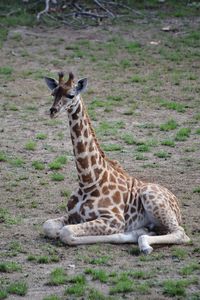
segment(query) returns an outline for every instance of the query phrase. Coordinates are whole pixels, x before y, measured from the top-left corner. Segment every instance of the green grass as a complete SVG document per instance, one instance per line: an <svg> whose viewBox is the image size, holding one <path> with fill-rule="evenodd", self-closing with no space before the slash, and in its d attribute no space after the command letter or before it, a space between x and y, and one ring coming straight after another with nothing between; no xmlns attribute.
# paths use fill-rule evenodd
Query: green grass
<svg viewBox="0 0 200 300"><path fill-rule="evenodd" d="M13 294L19 295L21 296L25 296L28 290L28 286L26 282L21 281L17 281L15 282L10 284L7 289L8 293Z"/></svg>
<svg viewBox="0 0 200 300"><path fill-rule="evenodd" d="M136 149L136 151L141 152L149 152L150 151L150 147L146 144L141 144L143 145L139 145Z"/></svg>
<svg viewBox="0 0 200 300"><path fill-rule="evenodd" d="M25 163L25 161L21 158L12 158L14 159L9 159L9 162L12 166L17 167L22 167Z"/></svg>
<svg viewBox="0 0 200 300"><path fill-rule="evenodd" d="M30 254L27 258L28 261L32 261L37 263L40 264L47 264L55 262L58 262L60 260L58 256L54 254L50 255L34 255Z"/></svg>
<svg viewBox="0 0 200 300"><path fill-rule="evenodd" d="M163 131L170 131L176 129L178 126L177 122L174 120L172 119L168 121L167 122L160 125L160 130Z"/></svg>
<svg viewBox="0 0 200 300"><path fill-rule="evenodd" d="M182 268L179 272L181 275L186 276L190 275L195 271L200 270L200 266L199 263L192 263Z"/></svg>
<svg viewBox="0 0 200 300"><path fill-rule="evenodd" d="M185 110L185 105L173 101L161 100L160 103L161 107L164 107L171 110L174 110L178 112L185 112L186 108Z"/></svg>
<svg viewBox="0 0 200 300"><path fill-rule="evenodd" d="M194 190L193 188L193 193L200 193L200 186L198 188L197 186Z"/></svg>
<svg viewBox="0 0 200 300"><path fill-rule="evenodd" d="M54 161L50 163L49 162L48 167L52 170L57 170L62 169L62 164L61 163L57 161Z"/></svg>
<svg viewBox="0 0 200 300"><path fill-rule="evenodd" d="M85 294L86 286L86 285L81 283L77 283L71 286L66 288L64 294L67 295L74 295L78 297L80 297L84 295Z"/></svg>
<svg viewBox="0 0 200 300"><path fill-rule="evenodd" d="M41 300L61 300L61 298L56 295L48 295L50 296L46 296Z"/></svg>
<svg viewBox="0 0 200 300"><path fill-rule="evenodd" d="M0 67L0 75L11 75L13 72L13 68L9 66L3 66L5 67Z"/></svg>
<svg viewBox="0 0 200 300"><path fill-rule="evenodd" d="M98 265L102 265L107 264L110 258L109 256L103 256L101 257L93 258L89 260L90 265L91 264Z"/></svg>
<svg viewBox="0 0 200 300"><path fill-rule="evenodd" d="M114 286L115 287L111 287L109 293L111 294L122 293L126 293L130 292L134 290L133 281L127 278L123 278L119 280Z"/></svg>
<svg viewBox="0 0 200 300"><path fill-rule="evenodd" d="M31 151L32 151L36 150L37 144L35 141L31 140L29 140L25 145L25 149Z"/></svg>
<svg viewBox="0 0 200 300"><path fill-rule="evenodd" d="M1 289L0 287L0 300L6 299L8 297L8 293L5 289Z"/></svg>
<svg viewBox="0 0 200 300"><path fill-rule="evenodd" d="M110 276L106 273L107 272L101 269L93 269L89 268L85 270L85 274L87 274L91 275L93 280L98 280L103 283L106 283L108 281L109 277Z"/></svg>
<svg viewBox="0 0 200 300"><path fill-rule="evenodd" d="M200 128L198 128L197 130L196 128L195 134L196 134L200 135Z"/></svg>
<svg viewBox="0 0 200 300"><path fill-rule="evenodd" d="M163 140L161 143L161 145L172 147L175 147L175 142L172 140L168 140L170 139L166 140Z"/></svg>
<svg viewBox="0 0 200 300"><path fill-rule="evenodd" d="M161 151L154 153L154 157L155 156L159 158L164 158L165 159L170 157L170 154L166 152L161 150Z"/></svg>
<svg viewBox="0 0 200 300"><path fill-rule="evenodd" d="M61 190L60 192L60 196L63 197L69 197L71 195L71 191L67 190Z"/></svg>
<svg viewBox="0 0 200 300"><path fill-rule="evenodd" d="M5 162L9 159L8 158L5 152L1 151L0 152L0 162Z"/></svg>
<svg viewBox="0 0 200 300"><path fill-rule="evenodd" d="M194 279L182 279L178 280L170 279L163 282L163 294L173 297L178 296L186 296L186 287L187 287L191 284L196 284L198 283L198 279L197 281L195 277Z"/></svg>
<svg viewBox="0 0 200 300"><path fill-rule="evenodd" d="M19 263L13 262L0 262L0 272L9 273L15 272L17 271L21 271L22 269L21 265L17 264Z"/></svg>
<svg viewBox="0 0 200 300"><path fill-rule="evenodd" d="M117 144L103 144L102 147L104 151L109 151L107 152L111 151L109 152L114 151L122 151L122 146Z"/></svg>
<svg viewBox="0 0 200 300"><path fill-rule="evenodd" d="M15 225L19 223L20 221L20 219L16 217L15 217L12 215L11 214L8 210L4 208L0 208L0 223L3 223L7 225Z"/></svg>
<svg viewBox="0 0 200 300"><path fill-rule="evenodd" d="M43 140L45 140L46 139L48 135L44 133L39 133L36 135L36 139Z"/></svg>
<svg viewBox="0 0 200 300"><path fill-rule="evenodd" d="M173 247L172 250L172 256L173 256L181 260L185 259L188 255L188 253L185 249L181 248L179 248Z"/></svg>
<svg viewBox="0 0 200 300"><path fill-rule="evenodd" d="M3 46L3 44L6 39L7 39L8 29L6 28L0 28L0 50Z"/></svg>
<svg viewBox="0 0 200 300"><path fill-rule="evenodd" d="M39 161L34 161L33 160L32 165L36 170L44 170L45 168L45 164L43 162Z"/></svg>
<svg viewBox="0 0 200 300"><path fill-rule="evenodd" d="M63 174L59 173L53 173L51 176L51 180L54 181L63 181L65 178Z"/></svg>
<svg viewBox="0 0 200 300"><path fill-rule="evenodd" d="M59 267L57 268L56 268L51 272L49 281L48 282L49 285L57 286L60 285L65 284L67 280L67 276L64 269L60 267Z"/></svg>
<svg viewBox="0 0 200 300"><path fill-rule="evenodd" d="M132 134L127 133L123 135L122 134L122 139L126 144L131 145L135 144L136 143L134 137L133 138Z"/></svg>
<svg viewBox="0 0 200 300"><path fill-rule="evenodd" d="M188 139L186 138L189 138L191 131L191 129L189 128L181 128L177 133L175 139L177 141L184 141Z"/></svg>
<svg viewBox="0 0 200 300"><path fill-rule="evenodd" d="M139 75L133 75L130 80L132 83L142 83L146 82L146 79L143 77Z"/></svg>

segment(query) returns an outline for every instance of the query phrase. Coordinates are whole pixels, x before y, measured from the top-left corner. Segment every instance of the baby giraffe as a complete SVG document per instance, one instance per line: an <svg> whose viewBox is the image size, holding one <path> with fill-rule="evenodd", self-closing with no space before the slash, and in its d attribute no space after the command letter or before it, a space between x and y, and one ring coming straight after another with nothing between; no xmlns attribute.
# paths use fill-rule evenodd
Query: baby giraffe
<svg viewBox="0 0 200 300"><path fill-rule="evenodd" d="M152 244L177 244L186 243L190 241L184 230L181 226L181 215L177 198L167 189L157 184L146 183L127 174L117 161L110 160L105 154L100 147L83 102L81 95L85 90L87 85L87 78L82 79L75 83L73 74L69 72L69 78L65 83L63 73L59 73L59 81L49 78L45 78L47 85L52 91L52 95L54 99L50 112L51 118L57 117L62 111L67 111L75 161L78 177L79 187L71 196L67 204L67 212L65 216L55 219L51 219L46 221L43 226L45 235L51 238L59 238L65 244L72 245L98 243L138 243L140 251L145 254L149 254L153 251ZM162 234L157 235L149 230L154 230Z"/></svg>

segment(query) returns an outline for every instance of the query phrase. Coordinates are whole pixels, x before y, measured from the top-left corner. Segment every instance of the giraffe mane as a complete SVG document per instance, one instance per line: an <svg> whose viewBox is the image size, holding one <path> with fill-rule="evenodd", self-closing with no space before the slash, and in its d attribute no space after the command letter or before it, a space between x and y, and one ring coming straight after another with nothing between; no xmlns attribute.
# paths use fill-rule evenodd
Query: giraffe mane
<svg viewBox="0 0 200 300"><path fill-rule="evenodd" d="M113 169L114 169L118 172L128 177L130 176L128 174L119 163L118 161L108 158L104 152L101 148L96 136L96 134L92 126L91 121L86 108L82 99L83 110L84 109L89 126L91 133L93 137L98 150L103 158L111 165Z"/></svg>

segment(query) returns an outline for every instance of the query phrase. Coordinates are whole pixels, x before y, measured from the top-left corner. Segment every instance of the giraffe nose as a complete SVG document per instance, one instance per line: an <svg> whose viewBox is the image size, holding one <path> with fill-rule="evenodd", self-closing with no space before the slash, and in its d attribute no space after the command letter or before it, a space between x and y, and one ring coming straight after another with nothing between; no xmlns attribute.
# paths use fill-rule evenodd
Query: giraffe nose
<svg viewBox="0 0 200 300"><path fill-rule="evenodd" d="M57 113L57 109L55 107L51 107L50 110L50 115L52 118L54 114Z"/></svg>

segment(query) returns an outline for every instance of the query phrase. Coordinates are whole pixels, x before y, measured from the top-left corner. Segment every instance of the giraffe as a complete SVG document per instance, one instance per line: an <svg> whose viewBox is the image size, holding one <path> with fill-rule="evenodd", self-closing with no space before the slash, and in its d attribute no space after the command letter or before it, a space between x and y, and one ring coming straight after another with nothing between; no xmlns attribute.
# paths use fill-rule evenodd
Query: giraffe
<svg viewBox="0 0 200 300"><path fill-rule="evenodd" d="M168 189L157 184L144 182L127 174L118 162L110 159L104 153L99 144L84 104L81 95L86 89L87 85L87 78L84 78L75 83L74 76L70 71L68 80L65 83L64 74L60 72L58 81L51 78L45 77L46 84L51 89L54 99L52 107L50 109L50 117L55 118L63 111L67 111L69 121L69 125L79 184L77 190L73 192L67 204L67 211L65 215L59 218L47 220L43 225L44 234L50 238L59 238L64 243L70 245L74 245L98 243L138 243L140 251L145 254L149 254L153 251L152 244L177 244L186 243L190 241L184 230L181 226L181 215L178 200Z"/></svg>

